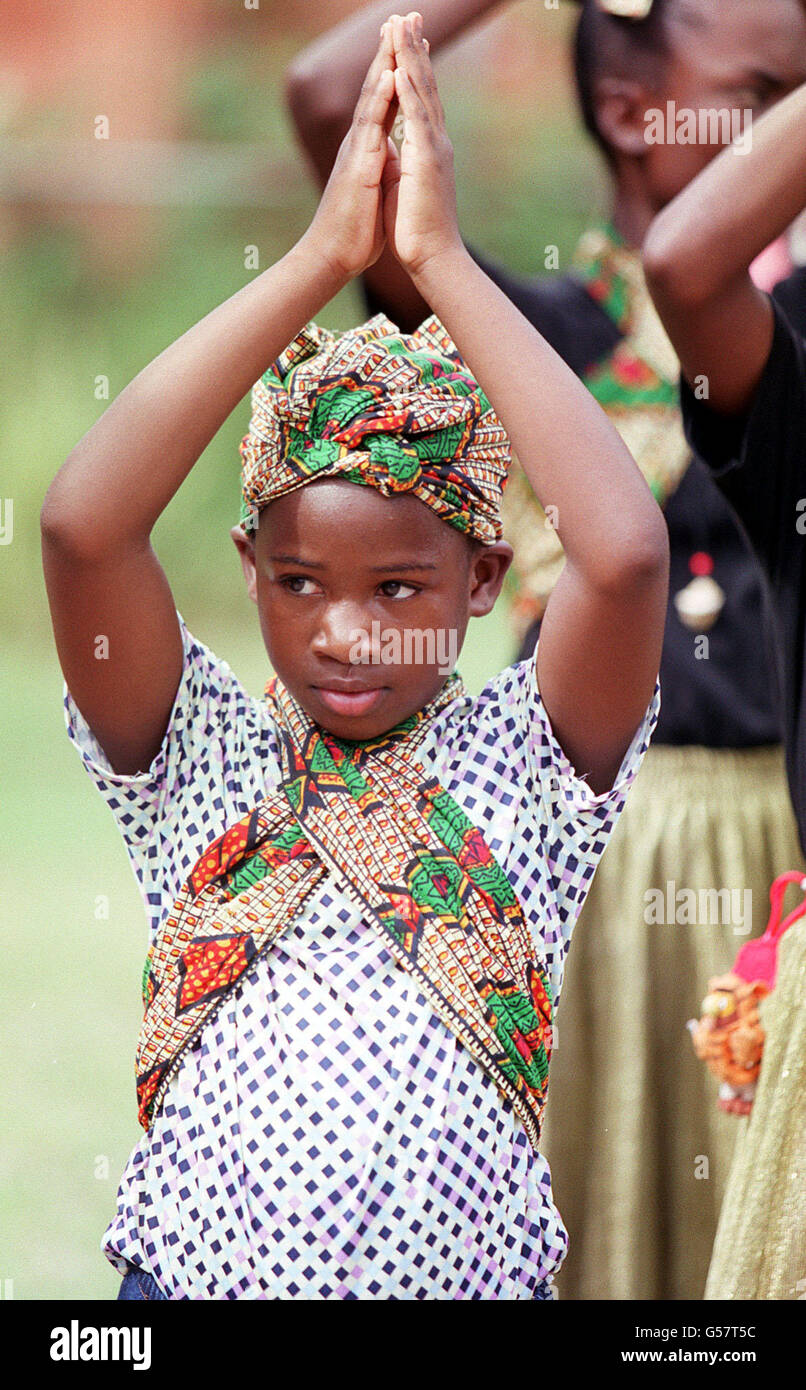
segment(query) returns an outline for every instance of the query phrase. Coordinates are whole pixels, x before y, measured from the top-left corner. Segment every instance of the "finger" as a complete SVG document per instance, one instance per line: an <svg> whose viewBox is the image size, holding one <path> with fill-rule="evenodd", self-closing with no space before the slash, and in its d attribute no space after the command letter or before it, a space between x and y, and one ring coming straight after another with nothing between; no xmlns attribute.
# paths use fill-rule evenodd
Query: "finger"
<svg viewBox="0 0 806 1390"><path fill-rule="evenodd" d="M351 161L367 156L374 160L380 152L385 150L387 135L385 127L390 103L395 96L394 72L390 69L379 73L373 90L368 92L355 111L352 124L343 144L344 158Z"/></svg>
<svg viewBox="0 0 806 1390"><path fill-rule="evenodd" d="M391 23L387 20L381 27L379 48L376 56L376 60L382 68L394 69L394 47Z"/></svg>
<svg viewBox="0 0 806 1390"><path fill-rule="evenodd" d="M381 32L382 42L387 45L394 65L396 46L396 36L403 21L403 17L398 14L392 14L382 27Z"/></svg>
<svg viewBox="0 0 806 1390"><path fill-rule="evenodd" d="M411 28L411 42L413 54L413 64L412 79L426 105L435 119L444 124L444 111L440 97L436 77L430 57L430 45L424 36L422 16L417 15L414 23Z"/></svg>
<svg viewBox="0 0 806 1390"><path fill-rule="evenodd" d="M395 28L395 57L398 66L404 67L432 121L437 124L444 124L444 114L426 42L422 34L422 18L416 11L403 20L399 28Z"/></svg>
<svg viewBox="0 0 806 1390"><path fill-rule="evenodd" d="M409 138L413 137L418 128L421 130L430 129L431 125L427 111L404 66L395 69L395 83L398 100L405 124L405 135Z"/></svg>
<svg viewBox="0 0 806 1390"><path fill-rule="evenodd" d="M382 26L380 32L381 41L380 50L388 60L390 66L393 66L394 60L394 44L391 20L387 20Z"/></svg>
<svg viewBox="0 0 806 1390"><path fill-rule="evenodd" d="M354 126L357 138L357 148L375 152L385 147L387 136L387 123L390 118L390 111L395 95L395 82L393 69L389 68L380 71L377 76L374 89L369 93L360 115L357 110Z"/></svg>
<svg viewBox="0 0 806 1390"><path fill-rule="evenodd" d="M379 44L367 75L368 80L373 83L379 71L394 67L394 51L391 32L386 24L381 28Z"/></svg>
<svg viewBox="0 0 806 1390"><path fill-rule="evenodd" d="M381 48L389 71L394 71L395 63L393 32L391 21L387 20L381 28ZM387 136L391 134L399 112L399 104L394 90L385 122L385 128Z"/></svg>
<svg viewBox="0 0 806 1390"><path fill-rule="evenodd" d="M389 22L392 36L393 46L396 64L404 58L405 30L405 20L403 16L395 15L391 17Z"/></svg>
<svg viewBox="0 0 806 1390"><path fill-rule="evenodd" d="M379 74L384 71L392 71L394 66L394 50L391 32L384 24L381 32L378 48L365 78L355 110L355 114L365 115L365 108L373 99Z"/></svg>

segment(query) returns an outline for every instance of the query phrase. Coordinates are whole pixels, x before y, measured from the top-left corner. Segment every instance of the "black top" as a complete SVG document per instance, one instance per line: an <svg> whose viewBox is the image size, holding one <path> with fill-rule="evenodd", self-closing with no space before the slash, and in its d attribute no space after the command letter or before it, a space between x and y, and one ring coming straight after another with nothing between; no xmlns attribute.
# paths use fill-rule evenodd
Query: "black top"
<svg viewBox="0 0 806 1390"><path fill-rule="evenodd" d="M695 460L665 507L671 550L670 594L661 667L661 710L654 743L740 748L781 742L781 730L774 665L774 646L762 579L757 564L731 510L705 468ZM614 350L622 336L616 324L572 275L521 278L487 262L474 252L475 259L579 377ZM694 633L680 622L672 597L690 581L689 559L697 551L707 551L714 560L714 578L726 593L726 604L709 634L709 659L698 659ZM537 633L537 624L525 641L521 657L533 651ZM372 314L387 308L373 295L367 294L368 308Z"/></svg>
<svg viewBox="0 0 806 1390"><path fill-rule="evenodd" d="M806 340L806 268L802 268L777 287L772 296L775 310L775 332L770 356L750 411L743 417L727 420L696 399L684 381L682 388L684 422L690 443L707 462L722 493L734 507L767 574L772 594L778 659L783 693L783 717L789 782L799 826L801 843L806 853Z"/></svg>

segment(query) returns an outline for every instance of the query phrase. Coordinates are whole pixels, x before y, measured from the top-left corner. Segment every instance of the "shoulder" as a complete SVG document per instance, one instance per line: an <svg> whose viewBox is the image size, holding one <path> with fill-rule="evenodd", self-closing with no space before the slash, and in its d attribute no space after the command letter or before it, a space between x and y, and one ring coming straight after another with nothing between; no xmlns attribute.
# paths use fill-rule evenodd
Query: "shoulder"
<svg viewBox="0 0 806 1390"><path fill-rule="evenodd" d="M265 735L273 728L265 704L248 693L228 664L190 633L180 615L183 650L182 674L163 742L149 768L132 775L117 774L112 770L92 730L74 704L69 690L65 687L65 715L68 733L90 770L97 769L107 783L134 786L166 777L193 754L197 756L206 746L229 747L234 754L241 747L248 752L250 730Z"/></svg>
<svg viewBox="0 0 806 1390"><path fill-rule="evenodd" d="M556 738L537 684L537 655L506 668L486 684L478 696L465 695L452 703L434 722L421 753L422 760L432 762L436 776L466 795L471 789L480 807L505 803L539 808L539 813L554 821L562 820L569 831L576 819L581 836L587 823L603 823L621 802L649 745L661 705L658 689L632 742L612 789L596 796L585 781L577 775Z"/></svg>
<svg viewBox="0 0 806 1390"><path fill-rule="evenodd" d="M228 665L190 633L180 618L184 650L182 676L164 740L150 767L135 775L115 774L86 722L65 689L65 711L68 734L78 749L87 773L108 805L123 838L153 922L170 901L204 849L236 819L249 811L276 784L279 773L275 727L265 702L250 695Z"/></svg>
<svg viewBox="0 0 806 1390"><path fill-rule="evenodd" d="M509 759L523 747L531 719L530 705L534 693L539 701L534 682L534 660L530 659L507 667L487 682L479 694L474 696L466 692L449 705L435 720L423 745L423 756L435 759L447 773L457 772L470 760L480 769L488 769L493 777L506 774Z"/></svg>
<svg viewBox="0 0 806 1390"><path fill-rule="evenodd" d="M646 753L660 709L658 687L610 791L597 795L577 776L556 739L538 689L534 657L507 668L487 683L479 695L459 697L435 720L417 758L425 773L439 780L479 830L517 893L537 948L547 955L555 991L559 992L565 951L592 877L625 802L628 790Z"/></svg>
<svg viewBox="0 0 806 1390"><path fill-rule="evenodd" d="M694 452L708 465L720 489L738 517L774 589L785 598L787 613L793 612L789 598L801 583L806 556L801 531L804 513L804 482L806 478L806 343L802 332L776 297L771 299L775 325L770 352L749 409L738 416L719 415L683 380L681 387L681 400L686 434ZM787 281L784 297L793 290Z"/></svg>
<svg viewBox="0 0 806 1390"><path fill-rule="evenodd" d="M681 382L681 402L686 435L693 449L717 476L766 465L767 461L804 453L803 425L806 418L806 317L802 308L798 318L792 318L788 305L797 288L789 280L780 285L771 299L774 315L774 331L769 354L748 411L730 417L711 409L705 391L694 389L684 378ZM799 281L802 295L806 296L806 280Z"/></svg>

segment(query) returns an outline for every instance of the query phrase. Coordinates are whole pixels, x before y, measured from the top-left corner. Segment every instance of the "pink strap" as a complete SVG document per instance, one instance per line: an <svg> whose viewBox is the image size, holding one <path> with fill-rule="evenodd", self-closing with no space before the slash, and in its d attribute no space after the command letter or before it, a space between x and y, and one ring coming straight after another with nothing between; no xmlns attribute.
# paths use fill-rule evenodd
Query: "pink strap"
<svg viewBox="0 0 806 1390"><path fill-rule="evenodd" d="M747 943L739 950L734 967L734 973L749 982L762 981L772 990L777 972L777 952L778 944L785 931L795 922L806 915L806 898L785 918L781 920L784 897L790 884L797 884L806 892L806 878L798 871L790 871L777 877L770 890L771 912L767 926L762 936Z"/></svg>

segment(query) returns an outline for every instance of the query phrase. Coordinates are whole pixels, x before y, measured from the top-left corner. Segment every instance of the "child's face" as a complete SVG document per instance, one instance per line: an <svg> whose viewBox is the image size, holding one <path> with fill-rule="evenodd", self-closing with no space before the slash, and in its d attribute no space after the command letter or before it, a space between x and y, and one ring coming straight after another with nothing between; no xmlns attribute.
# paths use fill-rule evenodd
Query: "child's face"
<svg viewBox="0 0 806 1390"><path fill-rule="evenodd" d="M800 0L689 0L688 8L700 21L699 27L679 36L667 75L667 100L674 100L678 108L728 109L740 112L751 111L753 120L806 80L806 11ZM671 196L678 193L708 162L718 149L715 145L672 145L669 171Z"/></svg>
<svg viewBox="0 0 806 1390"><path fill-rule="evenodd" d="M632 144L625 128L626 149L640 155L645 197L654 213L679 193L707 164L720 148L707 133L702 143L646 143L647 110L661 110L666 116L668 103L673 103L675 112L735 111L733 135L745 128L745 112L751 111L753 120L806 80L806 9L801 0L677 0L670 14L671 57L661 67L657 90L641 89L642 95L624 124L634 123Z"/></svg>
<svg viewBox="0 0 806 1390"><path fill-rule="evenodd" d="M469 618L491 611L512 556L506 543L478 548L412 496L384 497L375 489L329 479L286 494L263 510L254 545L236 527L232 534L240 553L250 595L257 603L267 653L277 675L314 720L340 738L364 741L388 730L426 704L443 686L461 647Z"/></svg>

